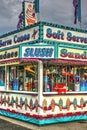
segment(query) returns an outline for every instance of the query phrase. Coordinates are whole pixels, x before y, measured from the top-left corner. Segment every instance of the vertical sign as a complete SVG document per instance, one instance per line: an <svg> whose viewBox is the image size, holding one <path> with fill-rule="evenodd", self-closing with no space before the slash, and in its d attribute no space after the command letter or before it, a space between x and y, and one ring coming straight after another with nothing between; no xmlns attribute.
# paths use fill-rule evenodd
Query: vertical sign
<svg viewBox="0 0 87 130"><path fill-rule="evenodd" d="M24 16L25 22L25 26L28 26L32 24L36 23L36 15L34 3L24 1L23 5L24 3Z"/></svg>

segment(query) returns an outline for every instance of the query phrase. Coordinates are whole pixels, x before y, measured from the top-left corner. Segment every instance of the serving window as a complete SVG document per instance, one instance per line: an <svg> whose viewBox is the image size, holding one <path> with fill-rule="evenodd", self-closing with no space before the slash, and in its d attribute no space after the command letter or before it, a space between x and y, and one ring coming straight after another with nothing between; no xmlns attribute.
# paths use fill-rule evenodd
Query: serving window
<svg viewBox="0 0 87 130"><path fill-rule="evenodd" d="M54 63L56 64L49 63L47 63L42 66L44 66L43 69L44 67L43 72L43 91L46 92L55 92L57 91L59 93L74 92L75 91L79 92L77 91L87 91L87 68L86 66L74 65L66 64L62 64Z"/></svg>
<svg viewBox="0 0 87 130"><path fill-rule="evenodd" d="M38 91L38 64L34 63L36 64L30 63L28 64L25 65L25 64L20 65L12 66L9 67L9 85L8 89L10 90L23 91L29 91L33 92L31 91L36 92Z"/></svg>

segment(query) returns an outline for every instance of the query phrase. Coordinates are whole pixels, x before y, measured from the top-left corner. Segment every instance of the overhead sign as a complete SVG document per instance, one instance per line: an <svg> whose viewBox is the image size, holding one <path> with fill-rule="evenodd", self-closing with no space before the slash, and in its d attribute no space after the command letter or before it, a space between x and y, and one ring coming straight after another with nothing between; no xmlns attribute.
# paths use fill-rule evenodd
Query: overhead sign
<svg viewBox="0 0 87 130"><path fill-rule="evenodd" d="M0 38L0 49L13 46L20 44L25 43L36 40L39 38L39 26L35 27L31 28L33 29L28 29L14 34L12 35L7 36L3 38Z"/></svg>
<svg viewBox="0 0 87 130"><path fill-rule="evenodd" d="M1 51L0 54L0 61L9 60L18 58L19 52L19 48L16 48L8 50L4 51Z"/></svg>
<svg viewBox="0 0 87 130"><path fill-rule="evenodd" d="M54 58L54 47L52 46L23 46L22 49L22 58L43 58L41 59L46 58Z"/></svg>
<svg viewBox="0 0 87 130"><path fill-rule="evenodd" d="M72 44L87 44L87 33L84 33L73 31L68 30L55 27L45 26L44 27L44 38L45 40L49 40L57 42L74 43Z"/></svg>
<svg viewBox="0 0 87 130"><path fill-rule="evenodd" d="M58 54L58 58L62 59L66 59L67 61L67 59L76 60L87 61L87 51L85 50L81 50L69 48L59 47Z"/></svg>

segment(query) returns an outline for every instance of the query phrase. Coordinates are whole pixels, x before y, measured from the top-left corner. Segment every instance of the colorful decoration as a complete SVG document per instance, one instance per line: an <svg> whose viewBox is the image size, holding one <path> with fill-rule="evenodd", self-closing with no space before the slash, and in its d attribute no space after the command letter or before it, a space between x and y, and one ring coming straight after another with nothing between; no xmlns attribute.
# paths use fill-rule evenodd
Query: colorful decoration
<svg viewBox="0 0 87 130"><path fill-rule="evenodd" d="M8 95L8 106L9 108L10 101L10 97Z"/></svg>
<svg viewBox="0 0 87 130"><path fill-rule="evenodd" d="M30 99L30 111L32 111L33 107L33 101L34 100Z"/></svg>
<svg viewBox="0 0 87 130"><path fill-rule="evenodd" d="M4 116L5 112L7 116L9 115L13 115L14 118L16 114L18 118L20 116L18 115L24 116L24 120L27 116L27 118L32 118L38 120L36 121L40 120L40 121L49 119L49 120L53 119L54 120L58 118L58 119L60 118L62 119L63 117L63 120L70 117L74 117L75 115L75 120L77 116L78 118L82 117L87 116L87 111L84 111L84 107L86 109L87 100L83 100L85 99L82 97L78 100L76 97L72 100L74 101L70 101L70 98L66 98L66 104L67 105L63 105L65 104L65 99L64 99L61 97L58 102L58 104L53 97L51 101L49 101L45 99L43 99L41 107L38 103L38 99L33 100L32 98L25 97L25 98L20 96L18 99L17 94L15 98L12 96L8 95L8 96L1 94L0 99L0 104L1 108L0 109L0 113L3 113ZM41 115L38 114L38 108L42 110L43 110L43 114ZM21 111L21 112L16 111L16 109L22 110ZM56 110L58 113L55 114ZM77 111L78 109L79 111L79 112ZM65 110L66 112L66 113L64 112ZM80 105L79 103L80 100ZM58 108L58 112L57 110ZM36 114L35 112L36 110ZM60 112L61 110L61 114ZM32 111L32 115L31 113ZM28 112L25 112L26 111Z"/></svg>
<svg viewBox="0 0 87 130"><path fill-rule="evenodd" d="M17 25L17 29L21 29L23 26L23 15L22 11L19 15L19 20Z"/></svg>
<svg viewBox="0 0 87 130"><path fill-rule="evenodd" d="M14 106L14 97L12 95L11 102L13 108Z"/></svg>
<svg viewBox="0 0 87 130"><path fill-rule="evenodd" d="M80 100L80 105L81 109L83 109L84 103L84 99L82 97Z"/></svg>
<svg viewBox="0 0 87 130"><path fill-rule="evenodd" d="M25 110L27 110L27 105L28 103L27 98L25 98Z"/></svg>
<svg viewBox="0 0 87 130"><path fill-rule="evenodd" d="M58 105L55 101L55 99L52 99L49 105L48 104L46 99L43 100L42 105L41 107L38 103L38 102L37 98L33 104L33 101L31 97L30 101L28 105L28 100L27 98L23 99L21 96L18 100L18 97L14 98L13 95L11 98L10 96L6 97L6 95L2 96L1 94L0 101L0 105L2 106L3 104L6 108L7 104L10 109L10 107L14 108L16 105L16 108L24 109L25 108L25 110L31 109L29 110L32 111L35 109L37 113L38 112L38 108L44 109L43 110L44 114L46 111L52 110L52 112L55 112L55 107L58 106L60 111L65 110L65 109L69 111L70 111L70 106L73 105L74 110L78 110L76 109L79 108L84 109L82 108L86 107L87 101L83 101L85 100L82 98L80 100L80 105L77 104L79 104L77 98L74 98L72 103L68 97L66 100L66 106L63 106L63 100L61 97L59 100ZM25 107L23 107L24 105Z"/></svg>
<svg viewBox="0 0 87 130"><path fill-rule="evenodd" d="M58 105L55 101L55 99L52 99L49 104L48 106L47 102L48 103L46 99L43 100L42 105L41 107L38 103L38 100L36 99L33 105L33 101L31 97L30 101L28 105L28 100L27 98L23 99L21 96L18 100L18 97L14 98L13 95L11 98L10 96L6 97L6 95L1 95L0 100L0 104L1 106L5 105L6 108L7 104L10 104L7 106L9 106L6 110L0 109L0 113L2 112L4 116L4 113L8 113L9 111L9 114L14 116L14 118L16 113L17 117L20 115L22 116L20 117L24 116L29 118L33 118L37 120L38 120L38 119L42 121L43 120L45 120L50 119L48 120L54 119L61 118L65 119L69 117L74 117L75 115L75 119L77 116L78 118L83 117L87 115L87 111L83 111L82 113L82 110L81 111L79 110L82 109L85 107L86 107L87 101L83 101L85 100L82 98L80 100L80 105L78 105L78 101L77 98L74 98L72 103L68 97L66 100L66 106L63 106L63 100L61 97L59 100ZM28 109L30 109L30 111L36 110L36 112L38 112L38 108L43 109L44 114L45 113L50 111L51 109L53 114L46 114L46 116L42 115L43 116L37 114L33 114L31 115L28 111L29 111ZM20 108L21 110L25 108L26 111L27 109L27 112L28 113L24 113L16 112L16 110L14 108L16 104L17 108ZM54 114L55 110L55 107L58 106L60 111L62 111L62 113ZM76 112L74 111L74 114L73 111L71 113L70 106L73 105L73 110L76 110L77 110L78 107L79 111L80 112ZM64 110L67 110L66 114L64 114ZM23 107L24 106L26 107Z"/></svg>
<svg viewBox="0 0 87 130"><path fill-rule="evenodd" d="M44 99L42 104L43 112L45 113L47 110L47 103L46 99Z"/></svg>
<svg viewBox="0 0 87 130"><path fill-rule="evenodd" d="M66 107L69 112L70 109L70 101L69 97L66 101Z"/></svg>
<svg viewBox="0 0 87 130"><path fill-rule="evenodd" d="M6 106L6 96L4 96L4 106Z"/></svg>
<svg viewBox="0 0 87 130"><path fill-rule="evenodd" d="M16 97L16 108L18 108L18 97Z"/></svg>
<svg viewBox="0 0 87 130"><path fill-rule="evenodd" d="M20 107L22 110L23 104L23 100L21 96L20 101Z"/></svg>
<svg viewBox="0 0 87 130"><path fill-rule="evenodd" d="M35 103L36 112L38 112L38 100L36 98Z"/></svg>
<svg viewBox="0 0 87 130"><path fill-rule="evenodd" d="M78 109L77 108L77 99L75 97L73 101L74 110Z"/></svg>
<svg viewBox="0 0 87 130"><path fill-rule="evenodd" d="M60 97L59 104L59 110L62 111L63 105L63 101Z"/></svg>
<svg viewBox="0 0 87 130"><path fill-rule="evenodd" d="M34 3L28 2L29 1L25 1L23 2L25 6L24 9L25 19L24 17L25 21L25 26L28 26L33 24L36 23L37 19L36 20L36 15Z"/></svg>
<svg viewBox="0 0 87 130"><path fill-rule="evenodd" d="M53 98L51 101L51 107L53 113L55 109L55 100Z"/></svg>

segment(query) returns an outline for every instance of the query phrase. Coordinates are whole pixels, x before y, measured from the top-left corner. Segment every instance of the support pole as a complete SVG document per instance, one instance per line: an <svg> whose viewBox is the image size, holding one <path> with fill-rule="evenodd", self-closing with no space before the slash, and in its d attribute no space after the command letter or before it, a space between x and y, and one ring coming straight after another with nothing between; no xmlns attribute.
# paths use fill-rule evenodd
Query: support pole
<svg viewBox="0 0 87 130"><path fill-rule="evenodd" d="M43 63L44 62L40 61L38 63L38 101L39 107L40 105L41 107L42 106L43 96ZM39 108L38 111L39 116L40 115L41 115L42 112L40 108L40 107Z"/></svg>

